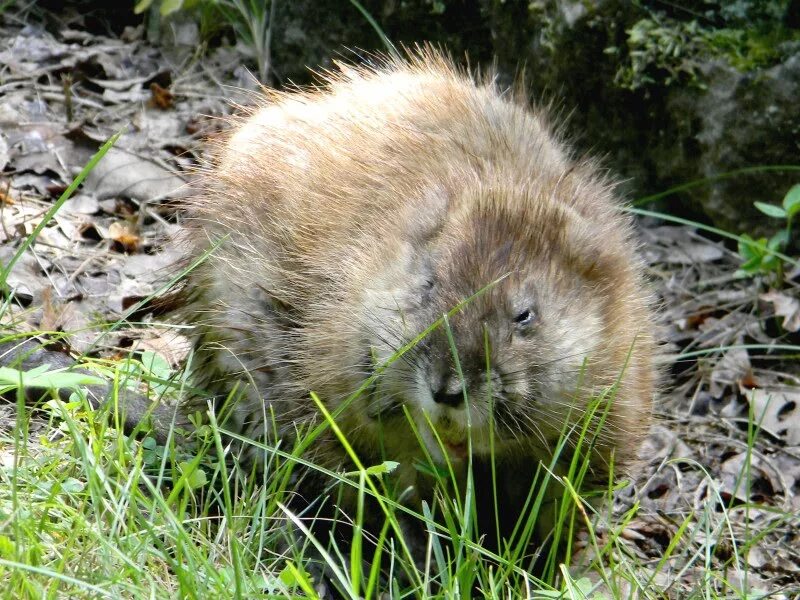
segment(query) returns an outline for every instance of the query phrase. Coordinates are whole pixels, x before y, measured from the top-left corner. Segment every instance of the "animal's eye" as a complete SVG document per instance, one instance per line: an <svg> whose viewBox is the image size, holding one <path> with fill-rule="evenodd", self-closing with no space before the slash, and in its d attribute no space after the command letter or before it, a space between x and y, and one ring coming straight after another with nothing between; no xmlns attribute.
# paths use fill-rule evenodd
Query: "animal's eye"
<svg viewBox="0 0 800 600"><path fill-rule="evenodd" d="M514 323L518 326L525 327L533 323L534 319L534 314L530 309L526 309L519 313L514 319Z"/></svg>

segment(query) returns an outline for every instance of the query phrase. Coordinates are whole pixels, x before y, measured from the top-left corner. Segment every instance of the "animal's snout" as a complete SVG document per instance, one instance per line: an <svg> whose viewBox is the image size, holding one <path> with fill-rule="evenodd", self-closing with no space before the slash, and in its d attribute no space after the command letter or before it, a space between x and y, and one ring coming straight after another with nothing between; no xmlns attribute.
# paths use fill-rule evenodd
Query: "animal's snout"
<svg viewBox="0 0 800 600"><path fill-rule="evenodd" d="M461 406L464 401L464 393L461 381L456 377L451 377L443 379L438 389L433 390L433 401L439 404L456 408Z"/></svg>

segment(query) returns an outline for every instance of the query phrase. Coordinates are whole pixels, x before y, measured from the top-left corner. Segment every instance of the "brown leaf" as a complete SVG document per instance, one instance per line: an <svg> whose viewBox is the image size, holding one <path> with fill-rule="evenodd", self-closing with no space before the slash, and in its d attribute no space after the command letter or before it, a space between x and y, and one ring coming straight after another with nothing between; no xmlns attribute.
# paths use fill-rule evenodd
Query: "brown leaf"
<svg viewBox="0 0 800 600"><path fill-rule="evenodd" d="M71 304L60 304L53 301L51 288L46 288L42 290L42 314L39 325L42 330L47 331L58 331L61 329L62 317L64 313L70 310L74 310Z"/></svg>
<svg viewBox="0 0 800 600"><path fill-rule="evenodd" d="M0 188L0 204L9 205L14 205L15 202L9 190L9 186L7 185L2 187L5 189Z"/></svg>
<svg viewBox="0 0 800 600"><path fill-rule="evenodd" d="M161 86L155 82L151 82L150 87L152 95L150 102L152 106L165 110L172 108L174 101L174 95L170 90Z"/></svg>
<svg viewBox="0 0 800 600"><path fill-rule="evenodd" d="M116 221L111 224L108 229L108 238L113 240L121 245L125 252L134 253L137 251L140 240L138 233L135 228L131 223L124 221Z"/></svg>
<svg viewBox="0 0 800 600"><path fill-rule="evenodd" d="M742 376L742 377L739 381L739 385L743 388L747 389L751 389L759 387L759 384L757 379L751 370Z"/></svg>

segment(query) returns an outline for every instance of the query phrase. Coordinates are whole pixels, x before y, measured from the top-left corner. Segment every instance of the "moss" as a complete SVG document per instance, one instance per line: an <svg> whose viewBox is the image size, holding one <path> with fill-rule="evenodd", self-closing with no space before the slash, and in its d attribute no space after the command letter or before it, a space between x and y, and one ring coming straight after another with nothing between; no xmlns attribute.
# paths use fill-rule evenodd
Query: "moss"
<svg viewBox="0 0 800 600"><path fill-rule="evenodd" d="M800 41L800 30L787 26L790 3L784 0L740 0L733 2L705 0L698 10L695 3L672 3L669 10L663 9L664 3L642 3L643 15L626 31L627 37L623 46L609 46L605 52L619 56L621 64L614 79L616 85L628 89L657 85L669 86L675 84L705 87L700 65L714 59L724 60L742 72L769 67L781 62L787 52Z"/></svg>
<svg viewBox="0 0 800 600"><path fill-rule="evenodd" d="M762 67L770 67L780 62L784 57L783 48L787 47L787 42L800 42L800 31L783 28L777 28L771 31L751 31L731 29L722 29L715 32L708 37L709 46L717 55L725 58L740 71L747 71Z"/></svg>

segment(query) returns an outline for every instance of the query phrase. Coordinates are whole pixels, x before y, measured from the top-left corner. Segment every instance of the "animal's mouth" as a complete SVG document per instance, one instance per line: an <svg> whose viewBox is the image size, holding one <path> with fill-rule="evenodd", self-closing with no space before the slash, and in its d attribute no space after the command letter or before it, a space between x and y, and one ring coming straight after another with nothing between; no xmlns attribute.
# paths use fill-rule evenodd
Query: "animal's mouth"
<svg viewBox="0 0 800 600"><path fill-rule="evenodd" d="M451 460L461 461L467 458L468 452L468 445L466 441L458 442L447 442L443 441L443 444Z"/></svg>
<svg viewBox="0 0 800 600"><path fill-rule="evenodd" d="M467 437L456 432L444 430L446 431L440 431L440 440L443 447L451 461L459 462L467 458L469 451L469 446Z"/></svg>
<svg viewBox="0 0 800 600"><path fill-rule="evenodd" d="M426 416L424 410L417 423L421 431L424 442L431 454L440 465L449 462L455 466L464 464L470 455L481 456L486 452L486 433L483 427L470 427L454 418L452 414L439 414L432 417Z"/></svg>

